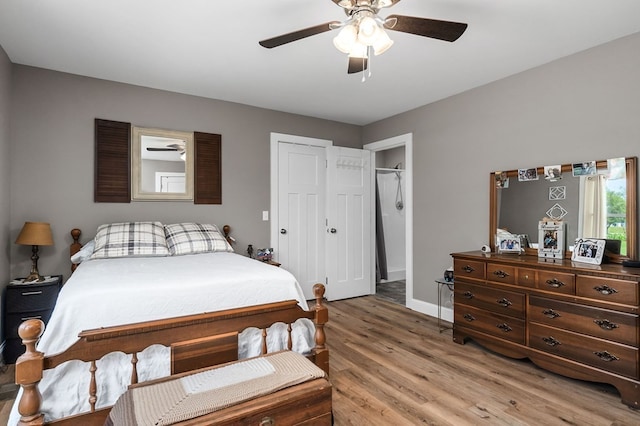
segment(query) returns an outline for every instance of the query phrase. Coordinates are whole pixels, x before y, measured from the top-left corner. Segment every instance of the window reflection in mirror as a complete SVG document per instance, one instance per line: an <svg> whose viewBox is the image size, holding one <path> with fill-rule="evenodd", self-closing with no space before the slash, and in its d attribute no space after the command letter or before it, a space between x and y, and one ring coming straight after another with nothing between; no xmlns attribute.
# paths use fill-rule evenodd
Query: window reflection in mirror
<svg viewBox="0 0 640 426"><path fill-rule="evenodd" d="M490 231L494 236L497 229L504 229L514 234L525 234L535 247L538 234L537 226L539 220L548 216L547 212L567 211L562 219L565 224L566 244L565 250L569 250L577 238L595 238L619 241L619 253L622 258L636 256L636 242L635 233L637 217L636 206L636 158L597 161L597 175L573 176L571 164L562 165L562 178L555 181L544 180L543 168L538 168L539 180L519 181L517 170L503 172L509 178L504 187L499 189L492 183L491 191ZM616 251L618 244L612 244ZM492 182L496 175L492 172ZM561 207L553 209L557 204Z"/></svg>
<svg viewBox="0 0 640 426"><path fill-rule="evenodd" d="M193 133L136 127L132 129L133 144L132 149L132 200L193 200Z"/></svg>

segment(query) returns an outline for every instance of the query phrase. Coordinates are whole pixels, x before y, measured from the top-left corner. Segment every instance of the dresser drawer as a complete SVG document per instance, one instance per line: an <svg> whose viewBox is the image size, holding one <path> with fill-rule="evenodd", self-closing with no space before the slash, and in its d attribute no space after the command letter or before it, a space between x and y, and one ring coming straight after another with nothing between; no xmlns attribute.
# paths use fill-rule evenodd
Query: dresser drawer
<svg viewBox="0 0 640 426"><path fill-rule="evenodd" d="M478 331L498 337L520 344L524 344L525 340L525 329L524 320L515 318L476 308L471 306L456 304L454 308L454 320L456 325L472 328Z"/></svg>
<svg viewBox="0 0 640 426"><path fill-rule="evenodd" d="M634 281L628 281L613 279L579 275L577 278L576 293L579 296L605 301L630 305L638 305L638 283Z"/></svg>
<svg viewBox="0 0 640 426"><path fill-rule="evenodd" d="M631 347L588 336L538 324L533 323L529 325L529 345L534 348L598 368L638 380L638 349Z"/></svg>
<svg viewBox="0 0 640 426"><path fill-rule="evenodd" d="M525 295L522 293L505 290L488 286L474 285L456 281L454 288L454 299L456 304L464 304L473 306L500 314L513 316L519 318L524 318L525 306Z"/></svg>
<svg viewBox="0 0 640 426"><path fill-rule="evenodd" d="M511 284L515 284L516 280L516 267L498 264L489 263L487 266L487 280L497 282Z"/></svg>
<svg viewBox="0 0 640 426"><path fill-rule="evenodd" d="M551 271L546 271L540 270L537 275L536 286L539 289L564 294L575 294L576 281L574 274Z"/></svg>
<svg viewBox="0 0 640 426"><path fill-rule="evenodd" d="M537 270L533 269L525 268L518 268L517 275L517 279L516 283L521 286L532 288L536 288L537 278Z"/></svg>
<svg viewBox="0 0 640 426"><path fill-rule="evenodd" d="M51 309L55 304L59 290L59 282L55 282L42 285L35 284L20 286L7 286L6 293L5 305L7 313L14 313L31 312Z"/></svg>
<svg viewBox="0 0 640 426"><path fill-rule="evenodd" d="M480 261L471 261L463 259L454 259L454 280L465 277L478 279L485 280L485 263Z"/></svg>
<svg viewBox="0 0 640 426"><path fill-rule="evenodd" d="M638 332L640 324L638 315L564 302L533 296L529 297L529 312L528 317L530 321L589 335L637 347L639 343Z"/></svg>

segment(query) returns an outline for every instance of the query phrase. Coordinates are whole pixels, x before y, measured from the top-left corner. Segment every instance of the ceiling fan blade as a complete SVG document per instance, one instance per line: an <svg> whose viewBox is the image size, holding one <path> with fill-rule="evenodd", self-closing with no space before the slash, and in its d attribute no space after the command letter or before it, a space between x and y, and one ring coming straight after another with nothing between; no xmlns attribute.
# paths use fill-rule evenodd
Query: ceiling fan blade
<svg viewBox="0 0 640 426"><path fill-rule="evenodd" d="M367 69L368 65L368 59L366 58L355 58L349 57L348 68L348 74L351 74L361 72Z"/></svg>
<svg viewBox="0 0 640 426"><path fill-rule="evenodd" d="M435 20L426 18L422 18L399 15L391 15L385 20L390 23L388 27L385 23L385 28L396 31L414 34L416 35L438 39L451 42L455 41L464 33L467 28L468 24L449 21ZM395 21L395 25L391 23Z"/></svg>
<svg viewBox="0 0 640 426"><path fill-rule="evenodd" d="M164 148L146 147L147 151L178 151L178 148Z"/></svg>
<svg viewBox="0 0 640 426"><path fill-rule="evenodd" d="M260 41L259 44L266 48L272 48L315 35L334 29L336 25L340 25L340 21L332 21L330 22L307 28Z"/></svg>

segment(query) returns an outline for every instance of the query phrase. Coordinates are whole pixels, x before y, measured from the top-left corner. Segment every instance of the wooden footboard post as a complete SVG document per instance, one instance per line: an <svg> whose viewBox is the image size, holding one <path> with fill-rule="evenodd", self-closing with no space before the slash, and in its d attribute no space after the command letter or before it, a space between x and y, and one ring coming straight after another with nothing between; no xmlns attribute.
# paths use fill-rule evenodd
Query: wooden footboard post
<svg viewBox="0 0 640 426"><path fill-rule="evenodd" d="M26 347L26 352L17 359L15 369L15 382L22 387L23 392L19 402L18 409L21 416L18 426L35 426L44 424L44 416L40 413L42 398L38 388L38 384L42 378L44 353L35 350L35 345L42 334L44 330L44 324L41 320L35 319L31 319L22 323L18 329L18 333Z"/></svg>
<svg viewBox="0 0 640 426"><path fill-rule="evenodd" d="M323 284L318 283L313 286L313 292L316 300L315 309L315 317L314 321L315 325L315 362L317 366L324 370L327 375L329 375L329 353L326 347L326 337L324 329L324 324L328 322L328 311L327 307L323 305L323 299L325 291L325 288Z"/></svg>

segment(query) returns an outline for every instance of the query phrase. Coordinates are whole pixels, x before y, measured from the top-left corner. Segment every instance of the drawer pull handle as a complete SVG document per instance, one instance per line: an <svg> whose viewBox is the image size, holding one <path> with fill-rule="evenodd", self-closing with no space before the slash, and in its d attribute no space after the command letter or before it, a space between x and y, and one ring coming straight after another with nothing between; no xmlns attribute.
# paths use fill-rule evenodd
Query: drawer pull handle
<svg viewBox="0 0 640 426"><path fill-rule="evenodd" d="M469 322L471 322L475 320L475 317L472 315L467 313L467 314L464 315L464 319L468 321Z"/></svg>
<svg viewBox="0 0 640 426"><path fill-rule="evenodd" d="M546 310L542 311L543 315L544 315L549 318L554 319L560 317L561 315L557 312L552 309L544 309Z"/></svg>
<svg viewBox="0 0 640 426"><path fill-rule="evenodd" d="M553 279L546 280L546 284L553 288L559 288L565 285L565 283L556 279L557 278L553 278Z"/></svg>
<svg viewBox="0 0 640 426"><path fill-rule="evenodd" d="M618 361L620 359L619 358L612 354L611 354L607 351L595 351L597 352L593 352L597 357L606 362Z"/></svg>
<svg viewBox="0 0 640 426"><path fill-rule="evenodd" d="M606 285L600 285L602 286L597 286L593 288L598 292L603 295L611 295L619 292L614 288L610 287Z"/></svg>
<svg viewBox="0 0 640 426"><path fill-rule="evenodd" d="M23 317L21 319L22 322L32 319L42 319L42 316L38 315L37 316Z"/></svg>
<svg viewBox="0 0 640 426"><path fill-rule="evenodd" d="M504 298L503 298L501 299L496 301L496 303L506 308L512 305L512 301L511 303L508 299Z"/></svg>
<svg viewBox="0 0 640 426"><path fill-rule="evenodd" d="M560 342L551 336L547 337L543 337L542 340L549 346L553 347L557 346L561 344L561 342Z"/></svg>
<svg viewBox="0 0 640 426"><path fill-rule="evenodd" d="M505 278L509 276L509 274L504 271L500 270L497 270L492 273L500 278Z"/></svg>
<svg viewBox="0 0 640 426"><path fill-rule="evenodd" d="M22 292L21 295L24 296L38 295L42 294L42 291L30 291L28 292Z"/></svg>
<svg viewBox="0 0 640 426"><path fill-rule="evenodd" d="M508 332L512 331L512 328L508 325L505 323L500 323L502 324L498 324L495 326L504 332Z"/></svg>
<svg viewBox="0 0 640 426"><path fill-rule="evenodd" d="M596 324L602 329L605 330L611 330L615 329L619 327L618 324L608 321L610 320L604 319L595 319L594 322Z"/></svg>
<svg viewBox="0 0 640 426"><path fill-rule="evenodd" d="M260 426L270 426L275 425L275 420L271 417L265 417L261 419Z"/></svg>
<svg viewBox="0 0 640 426"><path fill-rule="evenodd" d="M465 265L462 269L464 272L471 273L475 271L475 269L468 265Z"/></svg>
<svg viewBox="0 0 640 426"><path fill-rule="evenodd" d="M465 291L463 295L466 299L473 299L475 296L472 292L468 291Z"/></svg>

